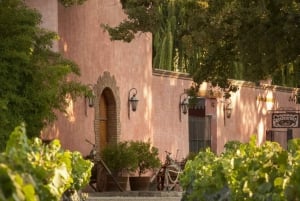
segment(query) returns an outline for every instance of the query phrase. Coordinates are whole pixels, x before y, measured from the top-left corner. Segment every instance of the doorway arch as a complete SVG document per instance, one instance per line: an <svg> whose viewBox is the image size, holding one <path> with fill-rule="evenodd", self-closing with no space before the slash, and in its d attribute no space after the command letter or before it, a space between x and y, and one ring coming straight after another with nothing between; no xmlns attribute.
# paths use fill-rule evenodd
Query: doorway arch
<svg viewBox="0 0 300 201"><path fill-rule="evenodd" d="M115 139L116 132L115 128L116 124L115 119L116 121L116 106L114 97L110 88L105 88L102 93L100 97L99 104L99 150L101 151L107 144L111 144L116 142L116 137Z"/></svg>
<svg viewBox="0 0 300 201"><path fill-rule="evenodd" d="M119 88L117 87L115 77L111 76L109 72L104 72L102 76L99 77L95 88L96 99L95 100L95 119L94 124L95 138L95 142L96 148L99 155L100 150L108 144L112 144L118 142L120 138L120 103ZM98 154L96 157L100 157Z"/></svg>
<svg viewBox="0 0 300 201"><path fill-rule="evenodd" d="M100 162L100 151L108 144L113 144L119 142L120 136L120 98L119 89L116 83L115 77L106 71L103 75L98 78L97 83L94 88L95 94L95 117L94 124L95 140L95 144L97 152L96 156L96 160ZM98 191L104 191L106 184L106 171L103 165L100 164L96 166L97 168L97 177L96 181Z"/></svg>

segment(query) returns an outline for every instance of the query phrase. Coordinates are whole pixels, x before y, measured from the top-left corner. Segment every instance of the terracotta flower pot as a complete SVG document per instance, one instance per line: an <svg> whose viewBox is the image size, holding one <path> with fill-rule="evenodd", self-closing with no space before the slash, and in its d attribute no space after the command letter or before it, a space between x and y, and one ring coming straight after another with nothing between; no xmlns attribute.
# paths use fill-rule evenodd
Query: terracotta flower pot
<svg viewBox="0 0 300 201"><path fill-rule="evenodd" d="M120 191L120 190L117 185L113 179L110 175L107 175L107 181L106 190L109 191ZM127 186L128 181L128 177L115 177L116 180L121 188L125 191Z"/></svg>
<svg viewBox="0 0 300 201"><path fill-rule="evenodd" d="M144 177L129 177L130 185L131 190L134 191L145 191L149 190L150 182L150 177L142 176Z"/></svg>

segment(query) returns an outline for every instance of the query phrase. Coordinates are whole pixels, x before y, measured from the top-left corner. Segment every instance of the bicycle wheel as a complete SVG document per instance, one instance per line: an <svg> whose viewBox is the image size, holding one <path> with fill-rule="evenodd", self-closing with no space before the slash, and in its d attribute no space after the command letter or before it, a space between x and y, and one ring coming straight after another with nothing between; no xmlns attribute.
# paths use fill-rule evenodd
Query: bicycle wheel
<svg viewBox="0 0 300 201"><path fill-rule="evenodd" d="M160 191L164 190L165 176L165 168L162 167L158 172L156 177L157 185L157 190Z"/></svg>
<svg viewBox="0 0 300 201"><path fill-rule="evenodd" d="M181 171L178 167L170 165L171 166L166 167L166 169L164 179L165 180L164 185L165 189L169 191L172 190L176 189L175 188L179 183L179 178Z"/></svg>

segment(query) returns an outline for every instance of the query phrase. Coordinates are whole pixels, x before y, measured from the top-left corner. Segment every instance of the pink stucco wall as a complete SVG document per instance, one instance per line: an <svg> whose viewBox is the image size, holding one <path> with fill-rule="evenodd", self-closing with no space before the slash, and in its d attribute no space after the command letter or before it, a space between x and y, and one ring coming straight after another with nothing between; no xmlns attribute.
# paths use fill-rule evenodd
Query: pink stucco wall
<svg viewBox="0 0 300 201"><path fill-rule="evenodd" d="M174 158L177 154L177 159L185 158L188 153L188 116L181 114L181 122L180 119L180 112L179 108L180 100L180 96L184 91L184 89L190 88L191 80L189 79L180 79L171 76L167 77L157 74L159 75L153 75L152 84L153 95L152 100L152 119L154 139L155 144L159 147L161 147L161 151L164 156L164 151L168 151L173 153Z"/></svg>
<svg viewBox="0 0 300 201"><path fill-rule="evenodd" d="M126 43L118 41L110 41L109 35L99 26L103 23L116 24L124 17L119 1L105 1L89 0L84 5L67 8L59 7L59 33L61 37L60 46L62 52L69 58L73 59L81 68L82 75L81 79L83 83L88 83L95 84L104 71L109 71L116 79L117 85L119 88L121 104L120 108L121 130L121 140L136 139L144 139L146 136L152 139L152 130L150 107L152 94L151 83L151 77L152 73L151 66L151 35L143 34L138 36L135 40L130 43ZM89 108L88 117L78 114L76 122L67 129L61 127L61 132L71 132L74 136L74 142L70 143L66 137L61 139L66 146L85 151L86 147L86 143L77 144L78 141L84 141L84 137L94 141L94 133L93 124L95 111ZM138 90L138 98L140 99L137 112L131 114L130 121L127 116L127 109L128 91L134 87ZM84 105L83 100L79 100L75 106L74 111L82 110Z"/></svg>
<svg viewBox="0 0 300 201"><path fill-rule="evenodd" d="M54 32L58 32L58 11L57 7L58 5L58 1L48 0L39 1L33 0L25 0L26 4L31 6L33 8L37 8L40 13L42 13L42 18L41 27L42 27ZM58 51L58 42L56 41L54 41L53 46L53 50Z"/></svg>
<svg viewBox="0 0 300 201"><path fill-rule="evenodd" d="M105 0L107 1L89 0L84 5L67 8L59 7L59 33L61 37L61 49L66 56L74 60L82 68L82 76L81 78L84 83L96 83L97 79L105 71L109 71L116 79L120 92L121 105L120 109L121 131L121 140L146 140L150 139L154 145L160 148L161 157L164 157L164 149L173 153L182 148L182 156L186 155L188 150L187 131L187 125L183 124L178 121L178 100L180 93L190 86L192 80L184 80L173 78L156 77L152 75L152 38L150 34L137 34L136 39L129 43L117 41L110 41L108 33L104 32L100 25L105 24L116 25L125 17L118 1ZM61 132L69 133L71 131L74 137L71 143L67 137L61 137L63 143L67 146L86 151L86 144L77 142L87 138L93 140L93 110L89 109L87 118L83 115L77 115L78 120L73 124L66 127L67 122L60 128ZM127 108L128 92L132 87L136 88L138 92L137 96L139 100L138 110L128 119L128 112ZM75 107L74 111L81 111L83 103L79 100Z"/></svg>
<svg viewBox="0 0 300 201"><path fill-rule="evenodd" d="M253 135L257 136L258 144L263 143L266 139L266 131L269 130L286 132L287 128L275 129L271 127L271 116L273 112L278 112L281 110L283 112L291 110L295 112L299 111L299 105L288 99L292 96L295 89L291 88L287 88L270 85L265 85L255 86L254 83L249 83L241 81L236 81L235 83L240 89L235 93L231 93L232 109L232 114L230 118L224 118L223 109L223 99L217 99L217 129L216 138L212 139L217 145L215 152L220 153L224 150L224 146L226 142L234 140L244 142L248 142L251 136ZM300 132L299 128L293 128L293 138L300 137ZM286 143L282 141L281 143ZM283 140L287 138L283 138Z"/></svg>
<svg viewBox="0 0 300 201"><path fill-rule="evenodd" d="M99 26L103 24L117 25L125 16L118 1L106 0L102 1L94 0L89 0L82 5L65 8L58 4L58 18L56 19L47 17L51 21L57 21L58 27L58 32L60 37L59 46L60 52L77 63L81 69L81 75L80 79L83 83L90 84L95 84L100 76L107 70L115 78L119 88L121 104L120 109L121 131L120 140L128 140L132 139L139 140L151 140L155 146L159 147L162 159L166 150L176 154L178 149L178 157L184 157L188 152L187 123L179 121L179 112L178 108L179 100L179 95L192 84L190 79L179 79L175 77L152 76L152 39L151 34L137 34L136 39L129 43L117 41L111 41L108 34ZM72 150L77 150L81 151L85 154L89 152L90 146L83 140L88 139L94 143L94 108L87 108L87 115L85 115L85 110L84 99L82 98L71 104L68 110L70 115L66 116L59 115L58 120L50 130L52 136L58 137L64 146ZM137 96L139 100L138 110L130 114L132 118L128 119L128 112L127 108L128 92L134 86L138 92ZM32 0L30 4L39 9L44 14L48 10L44 7L52 7L56 5L41 5Z"/></svg>
<svg viewBox="0 0 300 201"><path fill-rule="evenodd" d="M125 16L118 0L89 0L82 5L65 8L55 1L47 1L42 3L38 0L26 0L27 3L41 11L43 15L43 26L58 32L60 37L59 44L59 51L63 54L77 63L81 69L80 82L88 84L96 84L98 79L105 72L109 72L115 79L119 90L120 102L120 140L150 140L159 148L161 157L163 160L165 150L171 152L180 159L188 154L188 115L181 115L180 122L179 100L180 96L192 83L191 79L172 73L158 73L152 70L152 39L151 34L137 34L136 39L129 43L118 41L110 41L108 33L104 32L100 25L104 24L117 25ZM217 153L221 153L226 142L232 140L247 142L252 134L257 135L260 144L264 141L266 130L270 129L270 117L271 111L281 108L292 108L297 111L300 106L288 100L293 89L281 89L267 85L258 86L237 80L235 84L239 86L239 90L231 96L233 110L230 118L224 118L223 109L224 102L222 98L207 97L205 104L207 115L211 116L211 127L212 149ZM58 115L58 120L47 132L46 138L58 137L64 147L73 150L78 150L85 154L89 152L90 146L85 139L95 142L95 108L85 107L84 98L80 98L69 104L67 116ZM128 115L128 91L134 87L138 92L137 97L140 101L136 112L132 112L129 120ZM295 129L294 135L300 137L299 129Z"/></svg>

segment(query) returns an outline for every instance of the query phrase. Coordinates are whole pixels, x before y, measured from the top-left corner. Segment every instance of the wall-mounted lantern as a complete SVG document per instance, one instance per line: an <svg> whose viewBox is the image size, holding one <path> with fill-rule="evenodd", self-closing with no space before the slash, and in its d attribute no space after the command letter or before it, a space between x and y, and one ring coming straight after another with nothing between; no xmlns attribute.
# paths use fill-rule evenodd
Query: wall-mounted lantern
<svg viewBox="0 0 300 201"><path fill-rule="evenodd" d="M93 107L94 105L95 95L93 87L93 85L91 84L86 85L90 88L89 92L88 90L85 96L85 114L87 117L87 104L89 107Z"/></svg>
<svg viewBox="0 0 300 201"><path fill-rule="evenodd" d="M137 108L138 101L139 101L136 97L137 93L137 89L135 88L133 88L129 90L128 97L128 117L130 120L130 107L134 113L135 112Z"/></svg>
<svg viewBox="0 0 300 201"><path fill-rule="evenodd" d="M93 107L94 105L94 98L96 97L92 96L87 96L89 97L86 97L88 101L88 105L89 107Z"/></svg>
<svg viewBox="0 0 300 201"><path fill-rule="evenodd" d="M181 122L181 113L185 114L184 115L188 113L188 106L189 102L188 101L188 97L186 93L184 93L180 95L179 110L180 120Z"/></svg>
<svg viewBox="0 0 300 201"><path fill-rule="evenodd" d="M300 92L296 91L298 92L293 92L293 93L289 98L289 102L293 102L297 104L300 104Z"/></svg>
<svg viewBox="0 0 300 201"><path fill-rule="evenodd" d="M232 114L232 112L233 108L232 110L231 100L229 97L227 100L226 98L223 102L222 100L223 104L224 102L223 107L224 121L224 125L226 125L226 118L230 118Z"/></svg>
<svg viewBox="0 0 300 201"><path fill-rule="evenodd" d="M231 103L227 103L225 107L224 105L225 113L226 117L229 118L231 117L232 112L232 108Z"/></svg>

